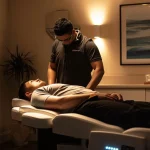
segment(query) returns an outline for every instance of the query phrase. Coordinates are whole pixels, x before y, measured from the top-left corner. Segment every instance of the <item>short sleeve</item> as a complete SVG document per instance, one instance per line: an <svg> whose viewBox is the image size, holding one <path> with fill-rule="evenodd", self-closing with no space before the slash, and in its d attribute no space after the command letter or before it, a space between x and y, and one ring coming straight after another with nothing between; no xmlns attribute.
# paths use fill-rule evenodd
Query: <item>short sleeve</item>
<svg viewBox="0 0 150 150"><path fill-rule="evenodd" d="M55 95L55 94L58 88L62 86L62 84L52 84L50 85L44 86L37 89L32 93L31 100L31 105L35 107L44 108L45 106L45 102L50 96Z"/></svg>
<svg viewBox="0 0 150 150"><path fill-rule="evenodd" d="M32 94L31 101L31 105L39 108L44 108L45 103L46 99L50 96L50 94L44 91L35 90Z"/></svg>
<svg viewBox="0 0 150 150"><path fill-rule="evenodd" d="M89 40L86 44L85 48L85 52L90 62L92 62L102 60L99 50L95 43L94 44L93 40Z"/></svg>

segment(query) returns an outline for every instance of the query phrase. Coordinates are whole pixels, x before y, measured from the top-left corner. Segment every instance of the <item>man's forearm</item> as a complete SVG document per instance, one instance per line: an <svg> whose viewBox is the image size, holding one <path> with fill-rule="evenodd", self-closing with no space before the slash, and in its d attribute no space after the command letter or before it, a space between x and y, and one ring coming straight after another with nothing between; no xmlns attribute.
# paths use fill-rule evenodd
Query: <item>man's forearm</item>
<svg viewBox="0 0 150 150"><path fill-rule="evenodd" d="M49 70L48 71L48 84L52 84L55 83L56 79L56 75L55 71Z"/></svg>
<svg viewBox="0 0 150 150"><path fill-rule="evenodd" d="M90 89L95 90L96 86L98 85L102 78L104 74L104 71L102 70L95 69L93 73L92 77L90 81L86 87L86 88Z"/></svg>
<svg viewBox="0 0 150 150"><path fill-rule="evenodd" d="M55 70L49 67L48 68L48 73L47 71L48 80L48 84L52 84L55 83L56 79L56 74Z"/></svg>

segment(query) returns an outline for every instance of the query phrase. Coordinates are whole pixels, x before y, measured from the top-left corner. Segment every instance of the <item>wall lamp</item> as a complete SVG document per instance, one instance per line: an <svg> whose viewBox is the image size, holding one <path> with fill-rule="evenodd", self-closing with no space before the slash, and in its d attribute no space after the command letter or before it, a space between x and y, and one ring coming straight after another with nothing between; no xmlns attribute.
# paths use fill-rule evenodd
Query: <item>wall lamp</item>
<svg viewBox="0 0 150 150"><path fill-rule="evenodd" d="M93 38L95 38L96 39L101 37L101 25L93 25L92 29L94 30L92 30L93 34Z"/></svg>
<svg viewBox="0 0 150 150"><path fill-rule="evenodd" d="M82 31L81 29L82 33L83 33L88 37L92 39L102 38L101 37L101 25L82 25Z"/></svg>

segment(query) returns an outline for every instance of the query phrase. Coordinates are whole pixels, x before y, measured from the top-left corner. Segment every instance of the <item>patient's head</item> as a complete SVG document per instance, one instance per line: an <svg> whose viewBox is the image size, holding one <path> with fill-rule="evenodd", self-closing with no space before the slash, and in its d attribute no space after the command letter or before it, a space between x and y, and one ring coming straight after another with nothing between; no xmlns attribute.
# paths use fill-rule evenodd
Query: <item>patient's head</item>
<svg viewBox="0 0 150 150"><path fill-rule="evenodd" d="M20 85L19 91L18 95L19 93L19 98L23 99L30 100L31 96L33 91L38 88L46 85L46 82L43 81L39 79L35 79L37 80L31 80L24 82Z"/></svg>

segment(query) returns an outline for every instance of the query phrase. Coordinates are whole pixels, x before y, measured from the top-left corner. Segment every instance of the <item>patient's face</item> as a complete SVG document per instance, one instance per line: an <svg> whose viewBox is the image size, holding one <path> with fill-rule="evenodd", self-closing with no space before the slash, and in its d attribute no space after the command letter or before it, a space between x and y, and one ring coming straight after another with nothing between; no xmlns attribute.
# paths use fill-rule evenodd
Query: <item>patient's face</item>
<svg viewBox="0 0 150 150"><path fill-rule="evenodd" d="M29 81L25 83L27 89L30 89L28 90L33 91L38 88L46 85L46 82L43 81L39 79L35 79L37 80L29 80Z"/></svg>

